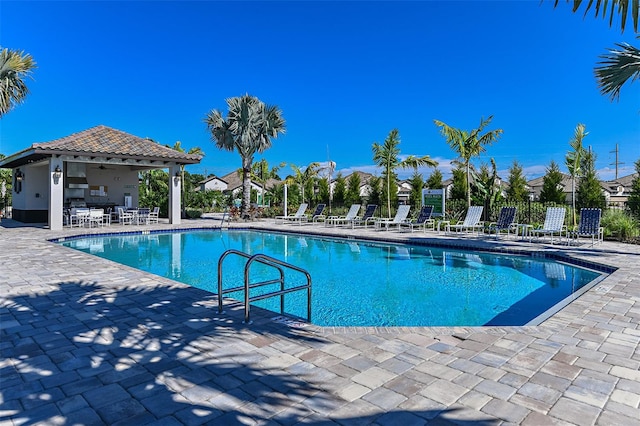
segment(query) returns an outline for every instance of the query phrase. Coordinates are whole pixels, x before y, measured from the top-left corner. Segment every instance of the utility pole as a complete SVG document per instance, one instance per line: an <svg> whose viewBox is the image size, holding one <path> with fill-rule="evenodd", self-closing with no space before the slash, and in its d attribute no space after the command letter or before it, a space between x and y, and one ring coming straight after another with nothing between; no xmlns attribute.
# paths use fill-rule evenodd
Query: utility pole
<svg viewBox="0 0 640 426"><path fill-rule="evenodd" d="M618 177L618 165L624 164L624 162L620 162L618 161L619 155L619 148L617 143L614 150L609 152L611 153L615 153L615 161L614 163L610 163L610 165L615 165L615 178L617 181Z"/></svg>

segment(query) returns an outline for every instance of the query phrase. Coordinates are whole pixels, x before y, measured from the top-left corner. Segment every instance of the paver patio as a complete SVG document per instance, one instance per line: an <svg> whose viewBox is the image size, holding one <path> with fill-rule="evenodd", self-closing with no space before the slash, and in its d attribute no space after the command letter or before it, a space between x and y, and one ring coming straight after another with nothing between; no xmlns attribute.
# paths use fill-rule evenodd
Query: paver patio
<svg viewBox="0 0 640 426"><path fill-rule="evenodd" d="M24 226L9 220L0 223L0 425L51 424L167 425L190 424L343 424L412 425L435 424L488 425L511 424L640 425L640 247L608 242L595 246L563 247L503 240L469 238L457 239L434 233L383 233L386 239L427 238L454 245L502 247L506 250L553 250L618 268L614 273L539 326L515 327L348 328L290 327L272 319L276 315L252 310L253 323L245 326L241 306L227 305L225 314L217 314L215 295L188 286L48 242L49 238L104 231L77 229L52 232L40 226ZM370 230L281 225L263 221L240 225L341 235L381 236L380 231ZM206 219L189 221L176 228L217 226L218 222ZM172 229L171 225L159 224L153 228ZM214 280L217 259L211 259ZM122 231L116 224L105 231Z"/></svg>

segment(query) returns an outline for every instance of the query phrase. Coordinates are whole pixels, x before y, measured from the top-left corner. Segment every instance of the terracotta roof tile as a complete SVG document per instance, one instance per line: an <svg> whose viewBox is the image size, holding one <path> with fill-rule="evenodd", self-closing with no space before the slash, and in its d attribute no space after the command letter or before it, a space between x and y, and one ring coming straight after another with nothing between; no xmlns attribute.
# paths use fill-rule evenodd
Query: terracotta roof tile
<svg viewBox="0 0 640 426"><path fill-rule="evenodd" d="M91 154L111 155L129 157L147 157L192 162L197 162L203 157L199 155L183 153L157 143L151 140L138 137L103 125L100 125L53 141L33 144L32 149L49 151L72 152Z"/></svg>

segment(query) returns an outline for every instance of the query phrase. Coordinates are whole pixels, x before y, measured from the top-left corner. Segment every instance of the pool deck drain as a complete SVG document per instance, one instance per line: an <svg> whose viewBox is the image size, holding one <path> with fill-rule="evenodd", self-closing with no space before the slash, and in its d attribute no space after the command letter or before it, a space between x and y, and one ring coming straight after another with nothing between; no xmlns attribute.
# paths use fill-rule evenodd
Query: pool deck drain
<svg viewBox="0 0 640 426"><path fill-rule="evenodd" d="M404 233L316 226L279 225L266 220L237 226L341 236L377 238L393 241L424 239L456 247L556 253L617 268L610 276L537 327L296 327L274 318L274 314L252 309L252 325L243 325L240 305L226 305L224 314L217 315L215 296L197 289L48 242L49 238L130 230L117 225L98 230L68 229L58 232L5 220L0 225L0 386L0 425L45 424L327 424L520 424L631 425L640 423L640 246L606 242L593 248L556 246L505 239L467 237L458 239L431 232ZM178 227L165 224L130 229L200 228L219 225L216 220L188 220Z"/></svg>

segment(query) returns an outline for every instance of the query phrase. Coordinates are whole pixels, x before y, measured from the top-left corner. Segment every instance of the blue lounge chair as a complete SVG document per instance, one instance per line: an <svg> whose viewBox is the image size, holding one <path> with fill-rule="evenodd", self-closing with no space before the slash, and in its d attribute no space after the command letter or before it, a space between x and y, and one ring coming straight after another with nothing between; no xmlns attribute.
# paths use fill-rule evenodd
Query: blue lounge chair
<svg viewBox="0 0 640 426"><path fill-rule="evenodd" d="M352 228L355 228L357 226L363 226L367 229L368 224L374 224L376 219L373 216L378 206L375 204L368 204L366 208L365 212L362 217L355 217L351 222Z"/></svg>
<svg viewBox="0 0 640 426"><path fill-rule="evenodd" d="M501 232L506 231L508 237L512 229L515 233L516 229L515 219L517 208L515 207L502 207L499 214L497 221L494 223L490 223L488 229L489 234L495 232L497 240Z"/></svg>
<svg viewBox="0 0 640 426"><path fill-rule="evenodd" d="M315 209L311 216L305 215L303 217L300 222L300 224L305 223L310 223L315 224L326 219L326 217L323 213L326 206L326 204L318 204Z"/></svg>
<svg viewBox="0 0 640 426"><path fill-rule="evenodd" d="M600 225L601 217L601 209L597 208L583 208L580 212L580 219L578 227L575 231L569 232L567 240L567 245L569 245L573 242L578 243L580 237L591 237L591 246L593 247L596 242L602 242L603 238L603 229Z"/></svg>
<svg viewBox="0 0 640 426"><path fill-rule="evenodd" d="M415 220L409 222L401 223L399 228L407 227L409 231L413 232L414 228L422 228L425 233L428 226L434 231L435 224L435 220L431 218L433 210L433 205L426 205L422 207L418 216Z"/></svg>

